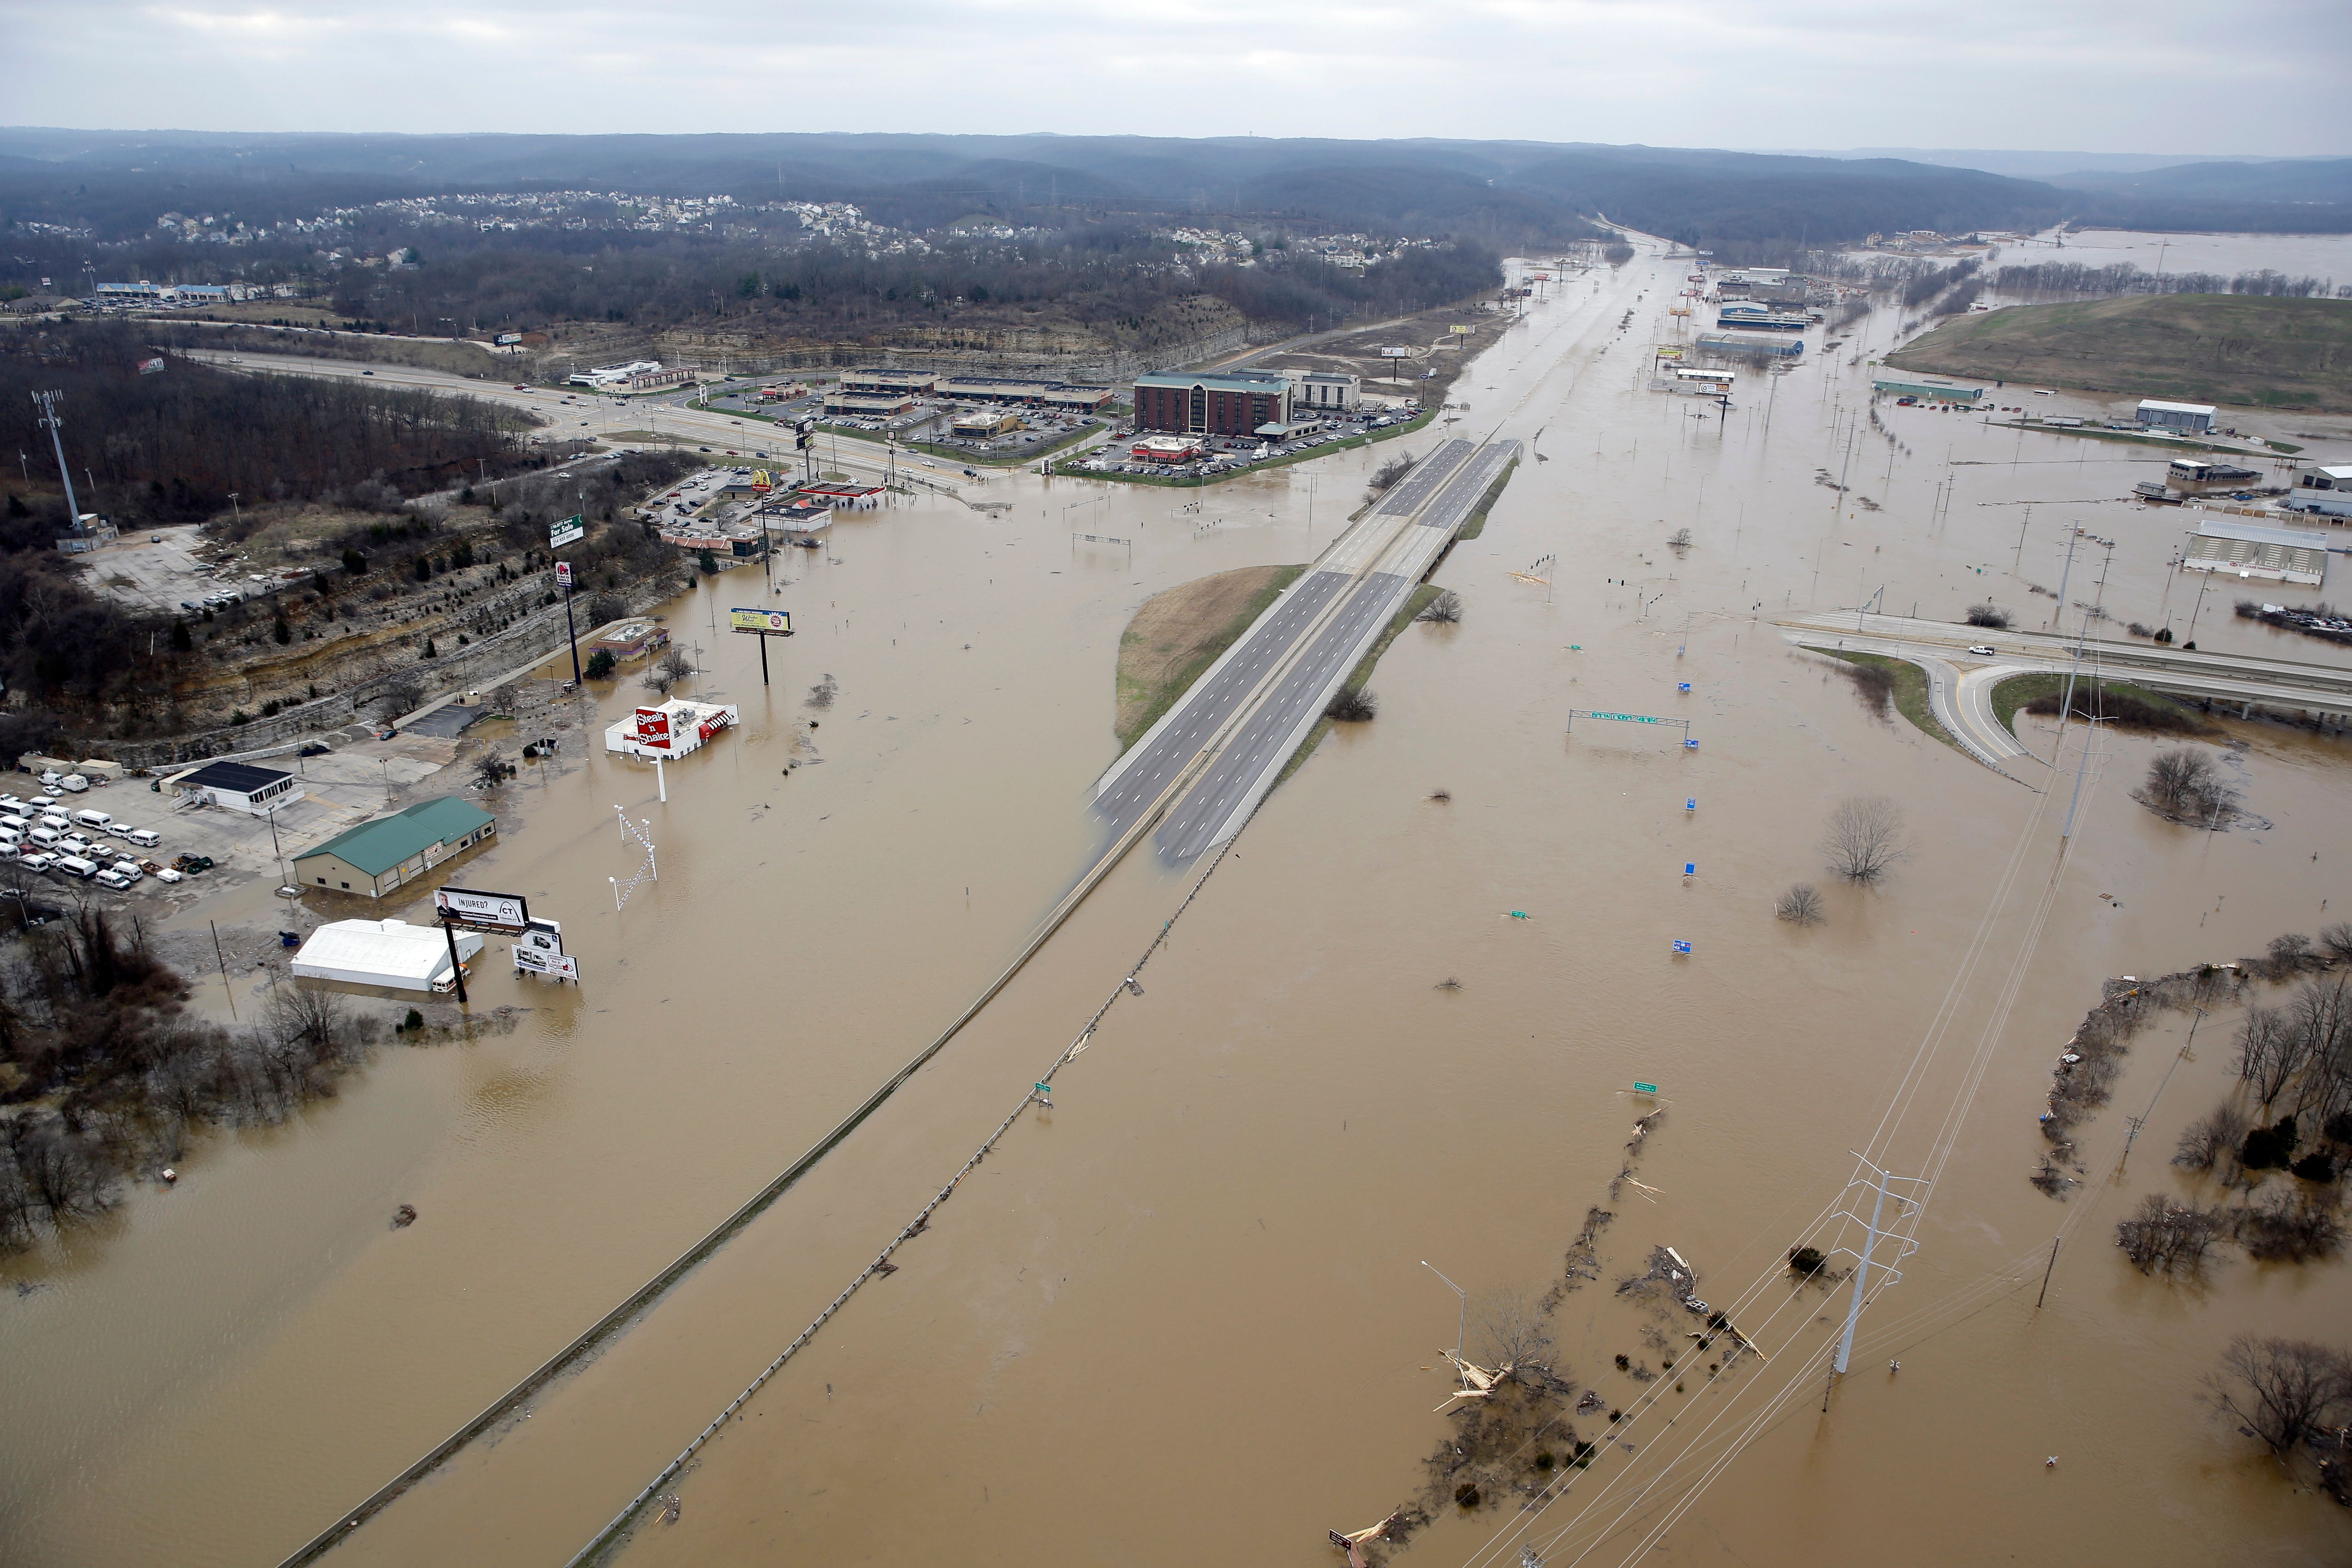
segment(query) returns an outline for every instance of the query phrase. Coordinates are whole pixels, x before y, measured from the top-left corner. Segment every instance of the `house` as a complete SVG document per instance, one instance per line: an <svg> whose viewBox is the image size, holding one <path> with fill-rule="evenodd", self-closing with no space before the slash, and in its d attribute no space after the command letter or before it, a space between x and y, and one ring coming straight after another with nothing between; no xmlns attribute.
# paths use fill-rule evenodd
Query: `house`
<svg viewBox="0 0 2352 1568"><path fill-rule="evenodd" d="M413 925L398 920L354 920L321 924L299 948L290 966L295 976L397 989L435 992L451 989L456 983L449 953L453 941L461 962L478 954L486 944L482 936L466 931L446 931L430 925Z"/></svg>
<svg viewBox="0 0 2352 1568"><path fill-rule="evenodd" d="M473 805L452 797L437 797L351 829L294 858L297 883L378 898L421 876L457 854L494 837L497 830L495 816Z"/></svg>
<svg viewBox="0 0 2352 1568"><path fill-rule="evenodd" d="M215 762L176 774L164 781L166 788L184 798L198 798L211 805L253 816L265 816L304 795L300 782L291 773L237 763Z"/></svg>

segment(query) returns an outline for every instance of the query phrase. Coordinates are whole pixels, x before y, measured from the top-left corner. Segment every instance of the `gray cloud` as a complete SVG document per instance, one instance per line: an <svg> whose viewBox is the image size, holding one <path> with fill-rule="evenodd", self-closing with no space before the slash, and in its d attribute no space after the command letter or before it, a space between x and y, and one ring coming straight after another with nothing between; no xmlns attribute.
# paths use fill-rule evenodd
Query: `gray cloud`
<svg viewBox="0 0 2352 1568"><path fill-rule="evenodd" d="M1184 0L1111 10L1077 0L909 0L887 7L601 4L207 0L57 5L5 0L14 122L82 127L417 132L781 130L1481 137L1742 146L1958 145L2130 152L2344 153L2343 117L2315 108L2335 100L2350 52L2339 6L2291 0L2221 5L2157 0L2126 12L2005 0L1957 8L1844 0L1458 0L1449 6L1319 0Z"/></svg>

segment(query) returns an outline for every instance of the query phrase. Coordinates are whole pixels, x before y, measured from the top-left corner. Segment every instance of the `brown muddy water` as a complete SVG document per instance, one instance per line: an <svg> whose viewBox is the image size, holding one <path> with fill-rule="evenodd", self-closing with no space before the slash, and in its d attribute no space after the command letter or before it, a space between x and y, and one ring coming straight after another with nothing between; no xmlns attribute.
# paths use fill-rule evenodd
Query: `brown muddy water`
<svg viewBox="0 0 2352 1568"><path fill-rule="evenodd" d="M1437 574L1467 601L1463 626L1411 627L1379 667L1380 720L1338 731L1258 816L1103 1031L934 1220L716 1440L628 1552L644 1562L1334 1562L1323 1531L1367 1526L1422 1487L1457 1306L1424 1258L1473 1293L1541 1292L1620 1163L1636 1079L1660 1084L1669 1109L1601 1244L1601 1280L1569 1295L1556 1321L1563 1371L1625 1401L1612 1353L1657 1356L1611 1286L1671 1243L1718 1300L1763 1274L1843 1183L2023 837L2027 862L1916 1113L1922 1147L2005 980L2057 837L2042 797L1858 705L1848 685L1759 617L1857 602L1948 616L1988 594L2041 624L2071 522L2118 542L2103 593L2118 619L2177 610L2179 517L2119 500L2164 455L1890 409L1895 447L1868 426L1865 336L1716 417L1643 385L1680 266L1650 259L1560 288L1456 384L1460 426L1536 440L1487 527ZM473 1007L528 1009L511 1031L381 1055L334 1101L194 1152L179 1184L8 1268L0 1321L0 1556L34 1564L270 1563L326 1525L603 1313L789 1162L961 1009L1094 857L1087 787L1108 760L1118 634L1150 594L1215 570L1311 558L1355 504L1378 447L1206 492L999 478L994 517L935 497L844 523L770 600L739 570L673 607L745 726L670 770L666 807L647 770L595 753L509 793L509 826L466 882L527 892L586 964L577 993L481 973ZM1661 1548L1688 1563L2341 1562L2352 1520L2279 1480L2199 1405L2199 1379L2237 1331L2347 1338L2347 1269L2223 1264L2196 1288L2143 1280L2106 1239L2229 1077L2226 1016L2208 1020L2117 1179L2124 1115L2147 1106L2186 1019L2140 1037L2112 1105L2084 1133L2091 1180L2063 1205L2027 1186L2050 1063L2105 978L2235 957L2346 914L2352 745L2252 721L2231 766L2261 825L2212 836L2167 826L2127 799L2153 744L2109 738L2056 900L1902 1283L1879 1300L1831 1415L1800 1398L1675 1523ZM1108 994L1197 876L1131 857L976 1024L807 1178L604 1354L356 1534L336 1563L562 1563L830 1300L956 1168ZM1830 803L1863 792L1903 802L1916 851L1875 891L1830 887L1816 844ZM1642 1495L1632 1530L1550 1538L1612 1472L1599 1465L1530 1535L1551 1562L1624 1560L1683 1483ZM1515 1500L1419 1535L1405 1561L1517 1561ZM2342 663L2324 647L2231 618L2215 588L2197 626L2200 646ZM718 611L762 602L795 611L772 688ZM615 913L608 879L630 874L613 807L651 819L663 874ZM1828 1300L1809 1295L1757 1334L1781 1366L1818 1344ZM1571 707L1689 717L1698 751L1635 727L1561 729ZM1828 889L1828 923L1804 931L1771 919L1773 895L1797 879ZM2043 1310L2029 1258L2070 1226ZM1690 1426L1629 1438L1673 1449L1713 1410L1692 1383ZM1822 467L1884 506L1874 513L1813 482ZM2098 576L2104 548L2078 554L2072 598ZM1507 575L1555 554L1549 591Z"/></svg>

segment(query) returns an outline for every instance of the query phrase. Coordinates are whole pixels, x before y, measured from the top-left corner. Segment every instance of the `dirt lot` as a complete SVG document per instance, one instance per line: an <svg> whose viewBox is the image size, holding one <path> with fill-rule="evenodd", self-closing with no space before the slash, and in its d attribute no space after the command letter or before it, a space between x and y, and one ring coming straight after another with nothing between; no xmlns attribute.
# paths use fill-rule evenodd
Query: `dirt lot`
<svg viewBox="0 0 2352 1568"><path fill-rule="evenodd" d="M1204 577L1166 591L1146 601L1123 632L1118 663L1115 729L1123 747L1133 743L1306 567L1266 566L1241 569Z"/></svg>

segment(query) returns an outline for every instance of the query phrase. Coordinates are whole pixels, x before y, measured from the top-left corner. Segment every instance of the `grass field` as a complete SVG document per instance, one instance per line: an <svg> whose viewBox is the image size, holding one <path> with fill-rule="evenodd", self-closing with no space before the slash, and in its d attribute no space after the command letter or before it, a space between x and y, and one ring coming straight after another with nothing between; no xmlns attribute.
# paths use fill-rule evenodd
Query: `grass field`
<svg viewBox="0 0 2352 1568"><path fill-rule="evenodd" d="M1889 355L1888 363L1906 369L2063 386L2131 396L2315 412L2352 412L2352 300L2184 294L2022 306L1952 318L1933 332Z"/></svg>
<svg viewBox="0 0 2352 1568"><path fill-rule="evenodd" d="M2095 686L2087 679L2076 679L2074 704L2077 714L2093 708L2122 727L2147 731L2189 734L2217 734L2222 731L2196 710L2174 700L2130 683L2110 681ZM2062 674L2047 673L2014 677L1995 686L1990 698L1997 720L2014 735L2016 713L2039 699L2049 698L2053 717L2069 679Z"/></svg>
<svg viewBox="0 0 2352 1568"><path fill-rule="evenodd" d="M1199 579L1159 594L1145 602L1122 634L1117 668L1116 732L1123 751L1139 738L1306 568L1303 564L1244 568Z"/></svg>
<svg viewBox="0 0 2352 1568"><path fill-rule="evenodd" d="M1893 702L1898 712L1922 732L1959 751L1960 747L1933 714L1927 673L1922 668L1909 661L1874 654L1837 650L1831 656L1852 664L1885 671L1893 682Z"/></svg>

